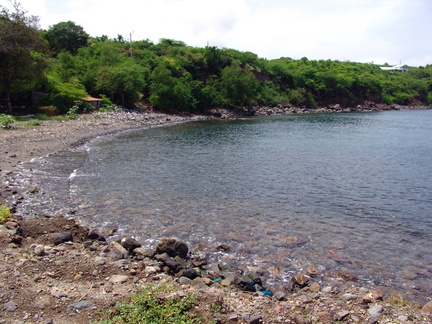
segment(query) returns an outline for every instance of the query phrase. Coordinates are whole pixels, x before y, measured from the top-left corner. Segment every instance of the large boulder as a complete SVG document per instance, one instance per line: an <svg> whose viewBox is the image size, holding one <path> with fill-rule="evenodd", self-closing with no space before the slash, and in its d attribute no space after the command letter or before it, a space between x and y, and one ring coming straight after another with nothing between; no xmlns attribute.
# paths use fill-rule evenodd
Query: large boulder
<svg viewBox="0 0 432 324"><path fill-rule="evenodd" d="M132 252L135 249L141 247L141 244L136 240L132 238L123 238L120 243L128 252Z"/></svg>
<svg viewBox="0 0 432 324"><path fill-rule="evenodd" d="M178 256L185 259L188 253L188 247L186 243L176 238L164 238L157 244L156 249L157 253L160 254L167 253L169 256L174 257Z"/></svg>

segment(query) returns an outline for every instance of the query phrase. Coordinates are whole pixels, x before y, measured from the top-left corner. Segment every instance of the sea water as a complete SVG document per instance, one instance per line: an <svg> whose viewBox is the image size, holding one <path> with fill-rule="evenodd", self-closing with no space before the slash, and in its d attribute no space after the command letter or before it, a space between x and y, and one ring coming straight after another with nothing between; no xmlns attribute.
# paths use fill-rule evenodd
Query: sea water
<svg viewBox="0 0 432 324"><path fill-rule="evenodd" d="M151 248L161 237L174 236L187 242L196 253L204 253L208 258L232 265L259 268L270 272L275 282L287 280L295 273L311 266L323 273L334 271L351 273L367 284L393 287L421 298L432 293L432 110L405 110L367 113L343 113L278 116L221 121L204 121L131 131L94 140L81 149L61 152L44 160L44 183L50 183L53 191L59 192L56 180L63 182L67 173L68 204L76 206L75 216L93 226L119 229L121 235L132 236ZM224 254L216 249L221 244L229 245L230 251Z"/></svg>

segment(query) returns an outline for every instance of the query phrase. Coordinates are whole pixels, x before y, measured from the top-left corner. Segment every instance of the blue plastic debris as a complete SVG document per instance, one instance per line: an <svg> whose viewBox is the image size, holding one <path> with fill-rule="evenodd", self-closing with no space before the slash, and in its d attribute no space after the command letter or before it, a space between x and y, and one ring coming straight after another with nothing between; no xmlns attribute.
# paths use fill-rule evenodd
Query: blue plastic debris
<svg viewBox="0 0 432 324"><path fill-rule="evenodd" d="M264 291L260 291L258 292L264 295L272 295L272 292L268 290L262 290Z"/></svg>
<svg viewBox="0 0 432 324"><path fill-rule="evenodd" d="M223 280L221 278L217 278L212 281L216 282L220 282Z"/></svg>

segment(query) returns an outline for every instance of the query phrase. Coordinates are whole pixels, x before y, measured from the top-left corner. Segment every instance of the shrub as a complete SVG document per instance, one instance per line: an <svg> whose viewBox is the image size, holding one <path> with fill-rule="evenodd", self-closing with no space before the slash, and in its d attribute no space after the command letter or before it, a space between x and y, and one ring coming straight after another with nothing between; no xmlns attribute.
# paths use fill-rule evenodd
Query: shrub
<svg viewBox="0 0 432 324"><path fill-rule="evenodd" d="M100 94L102 95L100 95L103 100L101 107L99 110L101 112L105 112L114 111L116 110L116 106L107 96Z"/></svg>
<svg viewBox="0 0 432 324"><path fill-rule="evenodd" d="M77 101L75 101L75 105L70 108L66 114L69 119L77 119L78 115L78 111L80 107L79 106Z"/></svg>
<svg viewBox="0 0 432 324"><path fill-rule="evenodd" d="M15 122L15 118L13 116L5 114L0 114L0 127L7 129L9 129L13 128L13 123Z"/></svg>
<svg viewBox="0 0 432 324"><path fill-rule="evenodd" d="M152 285L147 285L138 293L132 294L129 301L122 302L117 304L115 313L107 315L112 319L101 322L106 324L113 323L121 323L164 324L174 324L178 323L189 324L196 324L204 322L198 315L198 314L191 312L197 300L196 296L190 294L185 297L181 297L177 295L166 297L160 297L166 294L168 288L168 292L170 288L168 285L156 287Z"/></svg>
<svg viewBox="0 0 432 324"><path fill-rule="evenodd" d="M10 208L5 204L0 204L0 224L2 224L11 219L12 213Z"/></svg>

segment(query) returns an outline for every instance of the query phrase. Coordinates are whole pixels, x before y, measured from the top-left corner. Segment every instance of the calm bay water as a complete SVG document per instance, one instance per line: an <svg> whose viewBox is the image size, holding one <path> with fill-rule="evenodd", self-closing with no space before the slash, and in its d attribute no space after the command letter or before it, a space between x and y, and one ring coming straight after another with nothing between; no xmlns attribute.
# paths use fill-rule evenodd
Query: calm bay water
<svg viewBox="0 0 432 324"><path fill-rule="evenodd" d="M78 216L88 223L108 227L115 227L149 246L165 236L179 237L210 257L234 265L254 266L270 271L275 282L289 279L292 274L312 265L320 271L346 271L359 277L364 283L394 287L421 298L432 294L432 110L415 110L411 111L284 116L228 121L195 122L166 127L132 131L96 140L86 146L86 150L68 151L49 157L50 176L76 171L68 178L71 203L78 206ZM223 243L231 245L230 253L216 252L214 248Z"/></svg>

